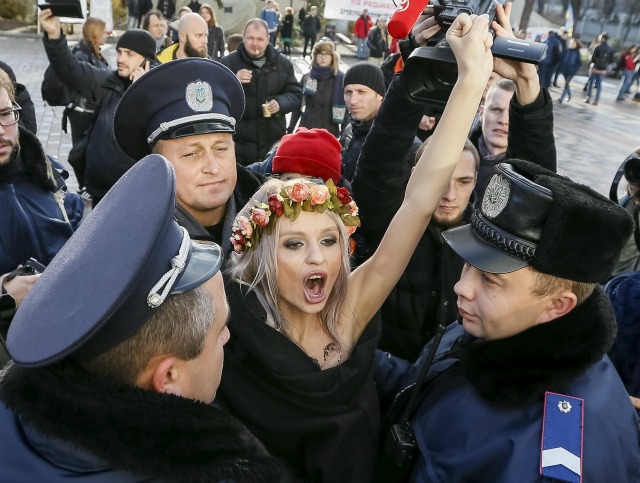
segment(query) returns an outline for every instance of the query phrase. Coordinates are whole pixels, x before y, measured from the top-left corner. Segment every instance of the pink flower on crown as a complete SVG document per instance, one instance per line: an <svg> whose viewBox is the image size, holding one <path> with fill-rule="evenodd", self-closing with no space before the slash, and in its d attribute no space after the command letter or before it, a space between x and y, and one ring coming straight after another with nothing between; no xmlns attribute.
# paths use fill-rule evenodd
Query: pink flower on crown
<svg viewBox="0 0 640 483"><path fill-rule="evenodd" d="M355 226L345 226L345 230L348 236L350 236L356 231L357 227Z"/></svg>
<svg viewBox="0 0 640 483"><path fill-rule="evenodd" d="M264 209L258 208L253 208L251 212L251 219L257 226L261 228L265 228L269 222L269 215Z"/></svg>
<svg viewBox="0 0 640 483"><path fill-rule="evenodd" d="M351 203L352 199L348 189L347 189L343 187L338 187L336 188L337 192L337 196L342 205L346 205L350 203Z"/></svg>
<svg viewBox="0 0 640 483"><path fill-rule="evenodd" d="M290 199L294 202L298 202L299 203L304 201L308 199L310 192L308 185L304 183L295 183L291 188L289 194Z"/></svg>
<svg viewBox="0 0 640 483"><path fill-rule="evenodd" d="M278 194L273 194L269 196L268 201L270 211L278 217L283 215L283 201L282 197Z"/></svg>
<svg viewBox="0 0 640 483"><path fill-rule="evenodd" d="M330 196L330 193L327 186L323 184L324 185L312 185L310 190L311 194L311 205L323 205Z"/></svg>
<svg viewBox="0 0 640 483"><path fill-rule="evenodd" d="M349 206L350 211L349 214L353 216L357 216L359 212L359 210L355 202L356 201L350 201Z"/></svg>
<svg viewBox="0 0 640 483"><path fill-rule="evenodd" d="M243 216L239 216L236 221L237 226L237 230L243 235L248 238L253 234L253 227L249 219Z"/></svg>

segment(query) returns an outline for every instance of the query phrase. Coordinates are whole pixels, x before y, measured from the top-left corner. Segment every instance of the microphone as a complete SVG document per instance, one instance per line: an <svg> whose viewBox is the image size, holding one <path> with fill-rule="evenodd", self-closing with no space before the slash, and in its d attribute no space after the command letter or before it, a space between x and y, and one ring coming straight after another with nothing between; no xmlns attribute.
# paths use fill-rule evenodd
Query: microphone
<svg viewBox="0 0 640 483"><path fill-rule="evenodd" d="M408 36L416 21L428 4L430 0L401 0L387 25L388 33L394 38L400 40Z"/></svg>

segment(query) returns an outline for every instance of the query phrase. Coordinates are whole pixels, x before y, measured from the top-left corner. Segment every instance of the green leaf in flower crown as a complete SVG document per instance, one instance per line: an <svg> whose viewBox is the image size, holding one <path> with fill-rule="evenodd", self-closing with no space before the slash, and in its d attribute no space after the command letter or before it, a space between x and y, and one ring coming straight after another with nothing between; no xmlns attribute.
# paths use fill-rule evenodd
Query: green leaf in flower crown
<svg viewBox="0 0 640 483"><path fill-rule="evenodd" d="M289 219L293 221L292 217L295 213L295 209L289 204L289 200L285 200L283 204L283 209L284 213Z"/></svg>
<svg viewBox="0 0 640 483"><path fill-rule="evenodd" d="M301 211L301 204L299 203L294 203L293 207L292 207L294 211L292 216L290 218L291 221L295 221L298 217Z"/></svg>

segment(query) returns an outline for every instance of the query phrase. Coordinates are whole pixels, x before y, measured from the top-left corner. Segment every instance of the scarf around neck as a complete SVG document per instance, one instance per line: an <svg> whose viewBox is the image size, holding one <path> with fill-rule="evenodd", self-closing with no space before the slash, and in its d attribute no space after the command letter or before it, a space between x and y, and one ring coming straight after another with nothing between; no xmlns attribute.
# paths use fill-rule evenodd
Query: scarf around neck
<svg viewBox="0 0 640 483"><path fill-rule="evenodd" d="M330 66L323 67L323 66L314 65L311 70L303 86L303 94L308 96L313 97L317 94L318 84L318 80L327 80L334 76L333 88L331 100L332 108L332 120L334 124L343 124L346 111L346 106L344 100L343 86L344 82L344 73L338 71L337 75L333 76L333 68Z"/></svg>

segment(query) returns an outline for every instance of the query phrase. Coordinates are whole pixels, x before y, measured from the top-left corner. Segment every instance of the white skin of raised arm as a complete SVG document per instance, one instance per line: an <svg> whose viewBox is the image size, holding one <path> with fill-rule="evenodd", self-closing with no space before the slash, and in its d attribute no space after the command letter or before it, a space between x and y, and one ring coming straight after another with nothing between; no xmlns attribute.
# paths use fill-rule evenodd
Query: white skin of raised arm
<svg viewBox="0 0 640 483"><path fill-rule="evenodd" d="M354 335L356 339L396 285L439 203L457 164L487 81L493 69L493 63L491 51L492 38L488 31L488 18L461 14L447 31L447 39L456 57L458 66L458 77L441 119L430 142L418 162L408 184L403 203L391 222L379 247L372 257L350 275L347 304L355 323Z"/></svg>

